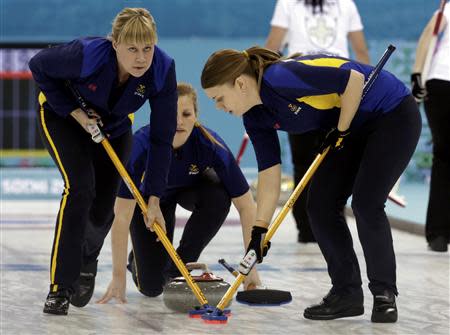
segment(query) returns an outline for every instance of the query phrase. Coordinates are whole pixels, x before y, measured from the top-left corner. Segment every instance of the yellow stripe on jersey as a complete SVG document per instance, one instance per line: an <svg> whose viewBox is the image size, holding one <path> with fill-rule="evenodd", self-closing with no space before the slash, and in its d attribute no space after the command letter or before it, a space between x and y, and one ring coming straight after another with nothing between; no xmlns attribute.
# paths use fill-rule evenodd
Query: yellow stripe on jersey
<svg viewBox="0 0 450 335"><path fill-rule="evenodd" d="M335 107L341 108L340 96L335 93L330 94L311 96L307 96L297 99L297 101L302 102L311 106L316 109L324 110L331 109ZM344 64L349 62L348 60L337 58L326 57L326 58L307 59L303 60L298 60L298 62L311 66L318 66L333 67L338 68Z"/></svg>
<svg viewBox="0 0 450 335"><path fill-rule="evenodd" d="M135 118L135 117L134 113L130 113L129 115L128 113L128 117L133 125Z"/></svg>
<svg viewBox="0 0 450 335"><path fill-rule="evenodd" d="M341 106L341 101L340 96L336 93L332 93L330 94L310 96L307 96L295 99L298 101L307 104L316 109L323 110L327 110L336 107L340 108Z"/></svg>
<svg viewBox="0 0 450 335"><path fill-rule="evenodd" d="M42 106L43 106L43 104L47 101L45 96L41 91L38 96L39 105Z"/></svg>
<svg viewBox="0 0 450 335"><path fill-rule="evenodd" d="M336 58L318 58L314 59L310 59L298 60L298 62L308 65L313 66L318 66L333 67L338 68L342 66L344 64L349 62L348 60Z"/></svg>
<svg viewBox="0 0 450 335"><path fill-rule="evenodd" d="M65 187L63 192L63 196L60 207L58 220L56 234L54 244L53 256L51 262L51 278L52 290L53 292L57 291L58 287L55 283L55 278L57 262L58 251L62 226L63 222L64 212L69 194L70 185L68 177L61 160L60 156L52 139L49 132L45 121L44 114L44 109L43 105L46 101L45 95L41 92L38 98L40 106L40 119L44 133L52 149L56 159L58 167L59 167L63 176Z"/></svg>

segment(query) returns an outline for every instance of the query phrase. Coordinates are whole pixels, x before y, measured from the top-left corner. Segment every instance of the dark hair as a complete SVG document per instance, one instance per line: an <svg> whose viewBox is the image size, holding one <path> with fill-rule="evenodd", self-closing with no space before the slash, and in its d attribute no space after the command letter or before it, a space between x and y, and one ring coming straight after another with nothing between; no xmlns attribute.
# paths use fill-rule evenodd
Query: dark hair
<svg viewBox="0 0 450 335"><path fill-rule="evenodd" d="M228 83L233 84L237 77L244 74L254 77L257 81L259 88L261 83L263 72L268 66L279 61L281 57L279 54L271 50L257 46L241 51L230 49L224 49L214 52L208 59L203 68L201 76L201 84L203 89L209 88Z"/></svg>
<svg viewBox="0 0 450 335"><path fill-rule="evenodd" d="M307 6L309 6L308 5L313 7L313 13L316 14L316 8L319 7L321 13L323 13L323 7L325 0L303 0Z"/></svg>

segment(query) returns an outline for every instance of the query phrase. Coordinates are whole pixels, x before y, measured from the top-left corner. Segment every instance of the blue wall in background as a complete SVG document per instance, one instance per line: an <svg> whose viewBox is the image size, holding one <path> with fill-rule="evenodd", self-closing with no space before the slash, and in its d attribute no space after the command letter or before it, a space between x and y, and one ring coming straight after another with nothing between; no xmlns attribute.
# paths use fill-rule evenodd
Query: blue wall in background
<svg viewBox="0 0 450 335"><path fill-rule="evenodd" d="M199 76L204 63L209 55L217 49L228 48L244 49L253 44L263 44L269 30L269 24L276 0L151 0L143 1L103 0L0 0L0 42L54 42L67 41L80 36L105 36L110 32L112 19L124 7L145 7L149 9L157 22L160 46L176 60L178 80L192 83L199 93L200 118L206 125L219 132L234 153L238 150L244 130L240 119L216 111L212 102L201 92ZM417 40L424 26L438 6L439 0L355 0L363 20L371 58L375 63L390 42L398 47L386 66L386 69L394 73L408 85ZM1 175L0 198L17 199L56 199L61 191L61 179L56 169L13 169L4 169ZM397 208L388 203L387 210L396 216L423 223L425 219L425 208L428 191L426 184L409 183L402 186L400 193L406 195L409 203L407 211ZM429 131L424 118L424 126L418 147L402 181L411 180L425 181L429 180L430 152ZM250 179L254 176L256 161L252 149L249 145L241 163ZM284 172L292 171L286 136L281 131L280 138ZM149 109L148 104L136 114L135 129L148 122Z"/></svg>
<svg viewBox="0 0 450 335"><path fill-rule="evenodd" d="M71 39L81 35L104 35L110 32L110 23L116 14L124 7L145 7L149 9L157 22L159 32L162 37L265 37L269 29L269 23L276 0L149 0L145 1L89 0L1 0L1 41L59 41ZM439 0L355 0L365 25L368 40L390 39L417 40L421 30L433 12L438 6Z"/></svg>
<svg viewBox="0 0 450 335"><path fill-rule="evenodd" d="M159 0L137 1L98 0L0 0L0 42L49 42L70 40L79 36L94 35L106 35L110 32L112 18L124 7L145 7L150 9L157 23L160 40L159 45L176 60L178 80L192 83L199 91L201 119L206 125L219 132L233 151L237 151L243 134L242 122L234 117L215 111L212 103L201 93L199 78L202 67L208 56L214 51L221 48L230 48L243 49L255 44L263 44L269 30L269 24L276 0ZM399 47L386 67L407 83L413 61L415 45L421 31L439 4L439 0L356 0L364 24L372 61L376 61L390 42ZM415 179L425 180L429 173L429 162L422 163L429 158L429 130L425 126L416 156L408 170ZM280 134L283 150L284 171L290 171L290 158L287 150L285 134ZM148 105L136 114L135 128L144 125L148 119ZM253 151L249 148L242 162L243 167L256 167Z"/></svg>

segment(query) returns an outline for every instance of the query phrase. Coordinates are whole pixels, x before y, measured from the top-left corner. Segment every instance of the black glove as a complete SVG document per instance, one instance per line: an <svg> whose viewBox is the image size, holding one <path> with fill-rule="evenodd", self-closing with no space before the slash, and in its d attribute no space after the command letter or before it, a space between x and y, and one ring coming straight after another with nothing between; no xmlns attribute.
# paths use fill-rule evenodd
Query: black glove
<svg viewBox="0 0 450 335"><path fill-rule="evenodd" d="M332 128L326 135L319 149L319 153L323 153L327 147L330 147L330 151L337 150L341 150L344 146L344 139L350 134L349 130L344 131L340 131L336 128Z"/></svg>
<svg viewBox="0 0 450 335"><path fill-rule="evenodd" d="M422 86L422 82L421 73L413 73L411 76L411 84L412 94L415 98L418 103L422 101L426 94L426 89Z"/></svg>
<svg viewBox="0 0 450 335"><path fill-rule="evenodd" d="M258 263L261 263L263 259L267 254L268 250L269 250L271 245L270 240L267 244L263 249L262 244L264 241L264 235L268 230L269 229L258 226L253 226L252 230L251 239L251 240L246 251L246 254L252 249L256 252L257 258Z"/></svg>

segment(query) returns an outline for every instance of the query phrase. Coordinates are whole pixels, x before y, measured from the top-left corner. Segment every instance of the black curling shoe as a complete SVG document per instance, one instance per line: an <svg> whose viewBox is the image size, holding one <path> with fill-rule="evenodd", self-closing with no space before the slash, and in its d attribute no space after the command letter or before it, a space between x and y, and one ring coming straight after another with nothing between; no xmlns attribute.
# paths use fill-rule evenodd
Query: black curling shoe
<svg viewBox="0 0 450 335"><path fill-rule="evenodd" d="M93 262L82 266L78 283L78 287L71 299L71 304L77 307L83 307L88 304L93 294L95 286L95 279L97 271L97 260Z"/></svg>
<svg viewBox="0 0 450 335"><path fill-rule="evenodd" d="M382 294L376 295L374 297L374 301L371 319L372 322L379 323L392 323L396 322L398 318L398 314L395 299L394 293L385 290Z"/></svg>
<svg viewBox="0 0 450 335"><path fill-rule="evenodd" d="M308 319L315 320L329 320L347 317L358 316L364 314L363 300L364 300L362 291L352 294L341 295L334 293L328 293L319 304L311 306L305 309L303 316Z"/></svg>
<svg viewBox="0 0 450 335"><path fill-rule="evenodd" d="M447 252L448 250L448 240L446 237L442 236L437 236L437 237L431 240L428 244L430 250L438 252Z"/></svg>
<svg viewBox="0 0 450 335"><path fill-rule="evenodd" d="M47 297L45 302L43 312L48 314L61 315L67 315L70 303L71 296L68 290L59 290L55 292L50 292Z"/></svg>

